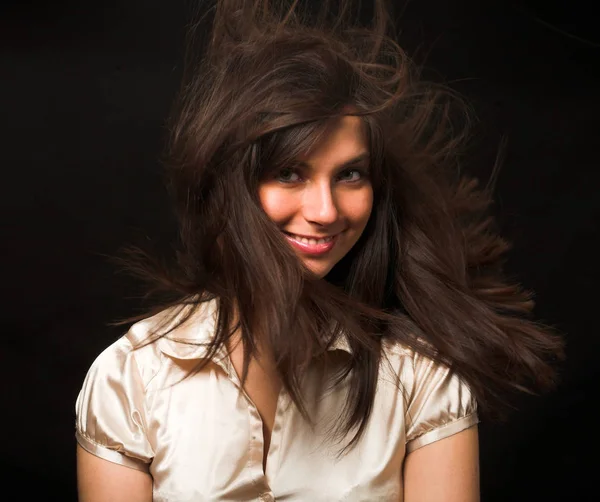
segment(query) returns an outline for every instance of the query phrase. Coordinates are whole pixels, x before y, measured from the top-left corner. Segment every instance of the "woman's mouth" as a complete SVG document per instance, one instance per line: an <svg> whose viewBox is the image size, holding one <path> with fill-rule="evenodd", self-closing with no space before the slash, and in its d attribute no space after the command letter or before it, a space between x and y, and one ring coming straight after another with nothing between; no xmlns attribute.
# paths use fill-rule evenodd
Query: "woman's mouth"
<svg viewBox="0 0 600 502"><path fill-rule="evenodd" d="M316 238L301 236L285 232L284 233L286 238L294 248L306 254L313 255L321 255L327 253L334 247L337 240L338 234L331 236Z"/></svg>

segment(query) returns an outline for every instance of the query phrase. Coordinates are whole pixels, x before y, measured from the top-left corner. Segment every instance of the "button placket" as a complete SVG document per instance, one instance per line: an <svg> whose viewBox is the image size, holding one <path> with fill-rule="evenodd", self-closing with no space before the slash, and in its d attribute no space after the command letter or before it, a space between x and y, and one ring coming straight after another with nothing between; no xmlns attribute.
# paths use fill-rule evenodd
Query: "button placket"
<svg viewBox="0 0 600 502"><path fill-rule="evenodd" d="M279 462L281 450L281 445L283 438L283 428L285 424L285 413L289 406L290 400L288 395L285 390L282 388L278 397L275 418L271 435L270 447L267 456L267 462L265 475L268 485L271 485L277 473L279 466Z"/></svg>
<svg viewBox="0 0 600 502"><path fill-rule="evenodd" d="M244 389L231 361L230 357L226 355L223 361L223 367L229 379L241 393L246 401L251 422L250 426L252 433L249 451L249 459L247 464L248 468L255 472L253 482L256 487L263 490L269 488L266 482L266 477L262 467L263 463L264 447L263 426L262 419L256 407ZM275 500L273 498L268 500Z"/></svg>

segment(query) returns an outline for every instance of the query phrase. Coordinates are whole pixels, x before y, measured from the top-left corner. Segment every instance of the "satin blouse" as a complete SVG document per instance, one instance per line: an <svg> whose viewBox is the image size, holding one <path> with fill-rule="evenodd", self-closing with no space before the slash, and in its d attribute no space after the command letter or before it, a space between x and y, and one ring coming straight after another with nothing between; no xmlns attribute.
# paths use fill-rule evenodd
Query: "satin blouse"
<svg viewBox="0 0 600 502"><path fill-rule="evenodd" d="M382 362L372 414L360 441L343 456L337 455L345 443L334 443L330 438L330 430L352 389L345 383L321 393L325 376L321 364L309 369L303 386L313 426L306 422L283 390L279 396L265 472L263 468L263 429L260 415L241 387L239 378L226 352L221 350L201 372L190 372L206 354L205 347L192 345L185 342L206 343L214 333L216 317L216 300L203 305L192 320L152 344L133 350L162 318L164 312L134 324L126 334L102 352L90 367L76 402L76 440L85 450L106 460L148 473L153 477L153 502L257 501L317 502L403 501L402 466L406 454L428 444L462 431L478 423L476 403L467 385L446 368L401 345L383 344L388 361ZM344 357L351 352L346 340L342 337L331 348Z"/></svg>

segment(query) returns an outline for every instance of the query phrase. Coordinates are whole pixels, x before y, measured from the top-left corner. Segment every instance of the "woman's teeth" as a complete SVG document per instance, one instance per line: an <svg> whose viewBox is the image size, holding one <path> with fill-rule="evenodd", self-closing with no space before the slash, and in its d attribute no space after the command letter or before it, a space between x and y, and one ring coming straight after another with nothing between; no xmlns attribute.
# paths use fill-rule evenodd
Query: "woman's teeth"
<svg viewBox="0 0 600 502"><path fill-rule="evenodd" d="M318 240L310 238L302 237L292 234L287 234L289 235L295 240L304 244L310 245L314 245L323 244L329 242L333 239L333 235L325 238L318 239Z"/></svg>

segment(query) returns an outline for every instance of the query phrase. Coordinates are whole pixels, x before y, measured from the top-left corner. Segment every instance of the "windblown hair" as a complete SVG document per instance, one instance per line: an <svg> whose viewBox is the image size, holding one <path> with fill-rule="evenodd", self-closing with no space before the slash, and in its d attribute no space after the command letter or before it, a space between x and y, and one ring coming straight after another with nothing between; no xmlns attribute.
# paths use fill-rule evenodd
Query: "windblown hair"
<svg viewBox="0 0 600 502"><path fill-rule="evenodd" d="M375 0L370 24L360 24L357 7L347 2L325 3L318 11L279 1L218 0L211 12L212 29L203 40L200 31L206 19L191 28L191 47L202 45L201 57L191 50L170 128L171 136L165 164L168 190L173 199L179 227L175 258L168 262L137 246L127 247L121 263L150 284L147 296L162 295L153 308L113 324L127 324L172 308L173 316L186 312L177 324L185 322L206 301L218 299L217 330L208 352L212 356L239 328L245 352L244 380L259 337L272 351L284 387L305 417L310 420L300 386L307 363L323 354L338 334L345 333L353 353L333 384L348 379L353 391L341 416L341 434L355 433L350 445L360 437L371 413L384 340L401 343L449 367L468 383L484 416L503 417L510 406L509 398L515 390L537 393L551 388L557 379L552 362L562 357L562 340L550 329L531 320L532 296L502 276L502 262L509 245L496 234L489 214L490 192L457 172L469 110L448 88L420 82L418 71L393 38L388 12L381 0ZM263 177L295 162L326 134L329 123L349 111L363 120L368 134L374 202L370 219L360 240L323 280L311 276L259 204L257 189ZM168 332L157 332L151 341Z"/></svg>

